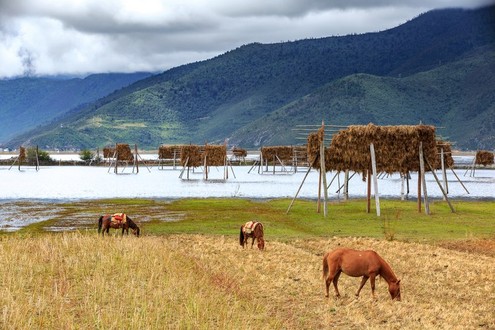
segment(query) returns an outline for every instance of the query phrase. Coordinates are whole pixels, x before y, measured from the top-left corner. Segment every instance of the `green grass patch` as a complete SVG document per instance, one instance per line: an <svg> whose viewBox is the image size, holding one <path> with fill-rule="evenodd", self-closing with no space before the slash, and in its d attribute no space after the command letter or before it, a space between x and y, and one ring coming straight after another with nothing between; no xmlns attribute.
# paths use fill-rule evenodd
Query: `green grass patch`
<svg viewBox="0 0 495 330"><path fill-rule="evenodd" d="M318 214L316 200L297 200L289 212L287 210L290 203L289 199L258 200L219 198L201 199L160 200L144 199L111 199L65 203L32 204L38 210L43 207L53 212L53 217L42 222L34 223L21 229L20 233L41 233L48 226L74 226L91 232L96 229L98 216L105 213L125 212L142 228L145 235L193 234L218 235L237 235L242 224L251 220L262 221L265 226L265 235L268 240L286 240L332 237L369 237L389 240L412 241L425 241L454 240L480 238L495 238L495 201L457 201L453 203L456 212L453 214L445 201L433 201L430 206L431 214L427 215L423 212L418 212L416 201L381 200L381 217L377 216L373 204L371 213L366 213L366 200L352 200L344 202L332 202L328 204L328 215L324 218L322 205Z"/></svg>

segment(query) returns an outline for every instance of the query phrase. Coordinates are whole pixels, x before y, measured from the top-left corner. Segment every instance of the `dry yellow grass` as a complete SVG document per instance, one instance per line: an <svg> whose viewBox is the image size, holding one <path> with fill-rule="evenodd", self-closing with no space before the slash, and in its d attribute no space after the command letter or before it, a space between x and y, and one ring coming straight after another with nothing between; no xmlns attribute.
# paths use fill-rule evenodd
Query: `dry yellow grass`
<svg viewBox="0 0 495 330"><path fill-rule="evenodd" d="M235 237L223 236L189 235L130 237L120 238L72 233L28 238L5 237L0 240L1 279L0 298L0 328L100 329L321 329L330 328L353 329L448 329L495 328L495 257L487 255L457 251L428 245L359 238L338 238L281 242L268 239L266 252L241 248ZM402 302L391 302L385 281L377 280L377 301L373 300L368 282L358 299L353 296L361 280L342 275L339 282L342 298L324 298L324 286L321 274L323 253L338 246L376 250L387 260L402 283Z"/></svg>

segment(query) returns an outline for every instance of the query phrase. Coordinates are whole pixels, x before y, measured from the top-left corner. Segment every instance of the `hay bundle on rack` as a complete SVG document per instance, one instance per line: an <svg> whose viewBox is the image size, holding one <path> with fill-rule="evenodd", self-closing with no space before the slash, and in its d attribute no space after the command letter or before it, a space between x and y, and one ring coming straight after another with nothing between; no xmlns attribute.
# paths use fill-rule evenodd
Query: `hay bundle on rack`
<svg viewBox="0 0 495 330"><path fill-rule="evenodd" d="M236 147L234 147L232 151L232 152L235 157L242 158L247 156L247 151L244 149Z"/></svg>
<svg viewBox="0 0 495 330"><path fill-rule="evenodd" d="M202 165L202 151L200 146L196 145L185 145L180 147L180 158L181 166L185 166L190 167L198 167Z"/></svg>
<svg viewBox="0 0 495 330"><path fill-rule="evenodd" d="M103 148L103 157L106 158L113 158L115 154L115 149L116 148L107 146Z"/></svg>
<svg viewBox="0 0 495 330"><path fill-rule="evenodd" d="M203 164L206 156L206 165L209 166L224 166L225 164L226 157L227 153L227 150L225 145L205 145L205 150L203 154L202 160Z"/></svg>
<svg viewBox="0 0 495 330"><path fill-rule="evenodd" d="M175 146L163 146L163 145L159 147L158 156L159 159L173 159L180 155L180 146L173 145Z"/></svg>
<svg viewBox="0 0 495 330"><path fill-rule="evenodd" d="M117 154L117 160L120 161L133 161L134 159L133 153L132 153L130 148L128 144L117 144L116 148Z"/></svg>
<svg viewBox="0 0 495 330"><path fill-rule="evenodd" d="M307 154L307 159L309 164L313 166L311 167L318 170L320 169L320 146L324 139L324 127L321 127L316 133L312 133L308 135L307 142L307 148L306 146ZM331 171L330 163L328 162L328 158L327 154L328 152L328 148L325 148L325 168L326 172Z"/></svg>
<svg viewBox="0 0 495 330"><path fill-rule="evenodd" d="M19 162L23 162L25 161L27 156L26 154L26 150L25 148L21 146L19 150L19 156L18 158Z"/></svg>
<svg viewBox="0 0 495 330"><path fill-rule="evenodd" d="M271 147L262 147L261 152L263 159L269 161L267 162L273 161L278 162L279 160L283 162L288 161L292 161L293 157L293 147L291 146L273 146Z"/></svg>
<svg viewBox="0 0 495 330"><path fill-rule="evenodd" d="M422 141L423 155L431 165L439 163L435 137L435 127L424 125L378 126L369 123L368 125L362 125L350 126L346 129L339 132L333 136L330 147L326 153L326 162L332 170L343 171L347 169L353 171L363 173L371 168L370 143L374 144L378 172L392 173L396 172L405 173L409 171L418 171L420 167L419 156L419 146Z"/></svg>
<svg viewBox="0 0 495 330"><path fill-rule="evenodd" d="M450 168L454 167L454 161L452 155L452 150L450 142L439 140L437 142L437 151L438 155L441 155L441 151L443 148L444 157L445 167ZM438 158L438 163L434 164L436 165L431 164L434 168L435 169L440 169L442 168L441 163L441 157Z"/></svg>
<svg viewBox="0 0 495 330"><path fill-rule="evenodd" d="M306 145L302 146L294 146L293 149L293 159L297 161L298 162L303 162L307 163L308 162L308 158L307 147Z"/></svg>
<svg viewBox="0 0 495 330"><path fill-rule="evenodd" d="M479 150L481 151L477 151L476 155L475 164L480 165L487 166L485 165L490 165L494 164L494 154L491 152L483 150Z"/></svg>

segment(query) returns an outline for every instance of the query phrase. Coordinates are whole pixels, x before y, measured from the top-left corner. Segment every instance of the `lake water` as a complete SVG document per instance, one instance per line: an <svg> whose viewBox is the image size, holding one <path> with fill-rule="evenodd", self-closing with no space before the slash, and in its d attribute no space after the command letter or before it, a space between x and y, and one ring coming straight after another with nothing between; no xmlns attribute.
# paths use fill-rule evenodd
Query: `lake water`
<svg viewBox="0 0 495 330"><path fill-rule="evenodd" d="M205 180L201 167L189 172L189 180L185 171L181 176L181 168L176 169L140 166L139 174L132 174L132 166L117 174L107 167L81 166L51 166L41 167L38 171L33 167L21 167L21 172L15 167L9 170L9 166L0 166L0 230L20 227L12 222L19 221L24 224L49 219L51 215L48 211L36 212L23 208L22 202L37 201L41 203L58 203L70 200L82 201L86 200L112 198L131 198L164 199L220 197L260 199L283 198L293 198L300 187L298 198L317 199L319 174L316 170L311 170L303 183L307 168L301 168L295 173L276 168L276 174L272 174L272 166L265 172L258 173L261 169L257 167L243 166L228 167L228 179L224 179L224 167L210 167L209 180ZM495 199L495 170L477 169L473 178L470 171L458 169L456 173L461 182L456 177L452 171L448 170L448 196L452 199ZM399 174L383 176L377 181L380 198L400 198L402 181ZM367 186L358 173L349 180L349 198L365 198ZM326 174L328 184L333 180L328 191L330 200L342 199L342 194L337 192L339 186L343 183L344 177L342 173L338 176L331 172ZM428 195L432 198L442 198L442 193L432 174L428 173L426 177ZM415 199L417 194L417 173L412 173L409 183L410 188L409 199ZM441 172L436 175L442 180Z"/></svg>

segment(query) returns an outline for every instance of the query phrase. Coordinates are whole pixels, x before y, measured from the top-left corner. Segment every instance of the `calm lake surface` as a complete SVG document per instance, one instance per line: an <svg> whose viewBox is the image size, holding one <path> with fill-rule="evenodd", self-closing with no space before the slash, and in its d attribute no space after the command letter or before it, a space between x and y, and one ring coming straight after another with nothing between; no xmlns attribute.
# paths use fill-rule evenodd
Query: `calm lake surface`
<svg viewBox="0 0 495 330"><path fill-rule="evenodd" d="M167 199L216 197L261 199L284 198L293 198L299 189L298 198L317 199L319 175L317 171L311 170L305 179L307 168L299 168L295 173L288 168L275 168L275 175L271 166L263 172L258 166L211 167L206 181L201 168L182 173L181 168L164 167L166 168L140 166L138 174L132 172L131 166L116 174L106 166L51 166L41 167L38 171L33 167L21 167L20 172L16 167L0 166L0 230L13 230L27 223L48 220L53 215L44 208L38 212L32 209L37 205L49 203L53 205L68 201L78 201L113 198L126 198ZM449 199L495 199L495 170L485 169L477 169L473 177L470 171L459 169L454 172L448 170L447 174ZM402 181L399 174L389 176L383 175L378 180L378 189L380 198L401 198ZM343 197L341 191L337 193L344 180L344 175L328 172L327 177L329 200L336 200ZM349 180L349 198L365 198L367 186L358 173ZM426 175L428 197L442 198L441 191L432 173ZM415 199L417 194L417 174L412 172L409 182L409 199ZM439 180L443 180L440 170L437 174ZM404 191L407 192L407 181L404 181ZM226 169L229 177L224 179Z"/></svg>

